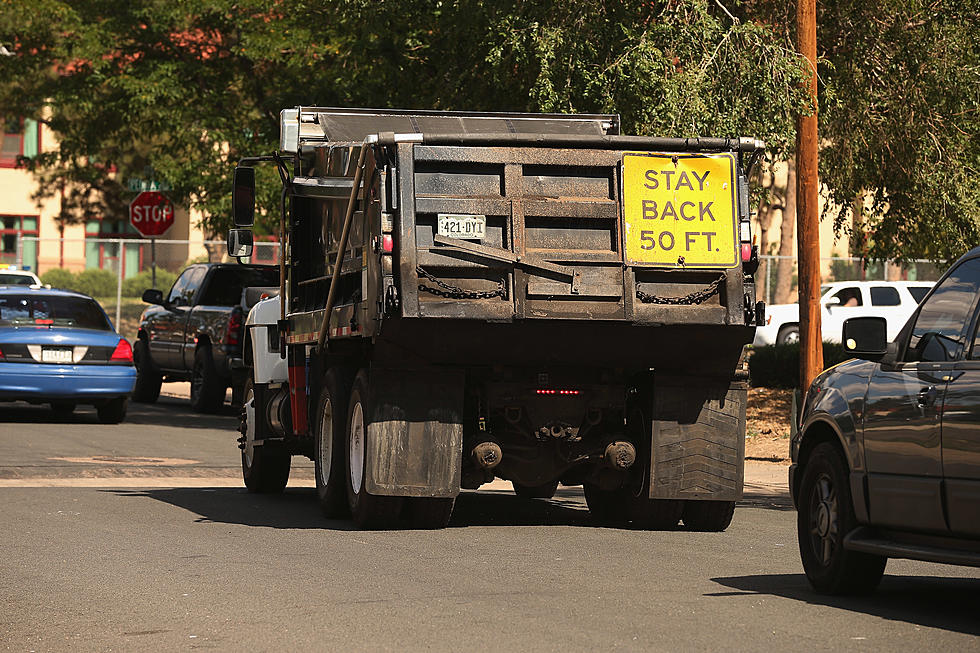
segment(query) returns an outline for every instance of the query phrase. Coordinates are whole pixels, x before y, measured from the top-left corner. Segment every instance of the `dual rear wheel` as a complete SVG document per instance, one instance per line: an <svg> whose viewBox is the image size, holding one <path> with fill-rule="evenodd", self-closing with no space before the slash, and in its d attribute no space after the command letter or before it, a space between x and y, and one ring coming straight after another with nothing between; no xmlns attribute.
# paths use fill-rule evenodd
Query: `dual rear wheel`
<svg viewBox="0 0 980 653"><path fill-rule="evenodd" d="M413 528L442 528L449 524L454 502L453 498L431 497L397 497L372 494L366 489L366 465L369 453L369 429L373 408L369 377L365 371L360 371L348 386L342 372L333 367L325 376L314 423L316 481L319 502L326 516L332 518L350 517L360 529L382 529L395 527L405 520Z"/></svg>

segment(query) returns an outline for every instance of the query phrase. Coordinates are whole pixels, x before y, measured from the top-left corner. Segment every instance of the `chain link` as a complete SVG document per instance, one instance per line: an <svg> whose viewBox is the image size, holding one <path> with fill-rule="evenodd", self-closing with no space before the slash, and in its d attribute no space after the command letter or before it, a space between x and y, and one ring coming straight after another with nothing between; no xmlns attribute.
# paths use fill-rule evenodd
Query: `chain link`
<svg viewBox="0 0 980 653"><path fill-rule="evenodd" d="M498 281L498 286L495 290L489 291L469 291L440 280L430 274L420 266L417 266L416 270L420 278L423 278L433 283L436 287L430 286L420 282L417 288L421 291L429 293L446 298L455 299L487 299L495 297L500 297L506 299L506 289L503 280Z"/></svg>
<svg viewBox="0 0 980 653"><path fill-rule="evenodd" d="M660 297L646 293L637 288L636 295L643 303L649 303L665 305L696 305L702 303L711 297L719 293L720 288L727 278L727 272L720 277L701 290L695 291L687 295L678 297Z"/></svg>

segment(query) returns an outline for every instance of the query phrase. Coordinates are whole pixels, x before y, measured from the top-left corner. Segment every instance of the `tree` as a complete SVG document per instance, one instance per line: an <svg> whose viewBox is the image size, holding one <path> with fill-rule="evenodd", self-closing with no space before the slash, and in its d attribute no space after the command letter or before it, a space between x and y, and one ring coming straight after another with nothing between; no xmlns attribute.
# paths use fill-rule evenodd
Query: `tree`
<svg viewBox="0 0 980 653"><path fill-rule="evenodd" d="M46 180L43 191L70 183L105 191L148 166L172 184L176 199L203 211L207 228L220 233L230 222L230 173L238 157L271 152L278 144L278 110L295 105L403 107L481 110L620 112L625 132L674 136L760 136L782 157L793 138L793 115L807 104L799 88L801 67L795 53L774 36L772 27L731 14L720 1L682 0L640 3L532 0L380 1L282 2L271 0L202 0L129 2L122 0L35 0L0 4L0 39L16 56L0 58L0 104L5 111L42 118L59 135L59 150L26 163ZM260 182L260 228L273 229L278 205L278 183L271 169Z"/></svg>
<svg viewBox="0 0 980 653"><path fill-rule="evenodd" d="M820 4L818 18L821 81L820 128L824 145L820 154L821 181L829 190L833 202L827 204L826 215L834 220L837 233L849 233L870 258L906 261L916 258L949 261L980 242L980 14L975 0L885 0L875 3L832 0Z"/></svg>

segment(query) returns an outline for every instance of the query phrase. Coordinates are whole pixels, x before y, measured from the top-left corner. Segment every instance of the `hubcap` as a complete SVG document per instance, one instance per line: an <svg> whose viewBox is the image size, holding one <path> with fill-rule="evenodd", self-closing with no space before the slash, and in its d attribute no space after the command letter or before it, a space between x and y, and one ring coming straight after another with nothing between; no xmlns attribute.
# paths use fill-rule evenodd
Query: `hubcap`
<svg viewBox="0 0 980 653"><path fill-rule="evenodd" d="M830 565L838 551L839 522L840 518L837 491L831 478L827 474L823 474L818 477L810 497L810 538L812 549L817 558L824 567Z"/></svg>
<svg viewBox="0 0 980 653"><path fill-rule="evenodd" d="M254 458L255 420L254 394L251 386L246 393L244 402L246 427L244 432L245 438L243 452L248 467L252 466Z"/></svg>
<svg viewBox="0 0 980 653"><path fill-rule="evenodd" d="M332 453L332 447L333 443L332 434L333 429L332 426L333 419L332 410L332 402L327 398L324 403L324 408L321 416L319 436L319 479L322 487L326 487L329 482L331 473Z"/></svg>
<svg viewBox="0 0 980 653"><path fill-rule="evenodd" d="M357 402L353 409L351 419L351 429L349 445L349 459L350 475L352 487L355 494L360 493L363 474L364 454L364 434L363 413L361 403Z"/></svg>

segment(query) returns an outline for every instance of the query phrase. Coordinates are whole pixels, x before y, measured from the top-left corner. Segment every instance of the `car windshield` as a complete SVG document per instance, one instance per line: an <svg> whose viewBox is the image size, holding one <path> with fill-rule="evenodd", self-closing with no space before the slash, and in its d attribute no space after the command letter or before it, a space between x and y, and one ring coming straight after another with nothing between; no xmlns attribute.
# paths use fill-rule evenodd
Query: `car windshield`
<svg viewBox="0 0 980 653"><path fill-rule="evenodd" d="M89 329L111 331L112 327L99 305L92 299L81 297L42 295L0 295L0 326L66 326Z"/></svg>
<svg viewBox="0 0 980 653"><path fill-rule="evenodd" d="M5 273L0 273L0 286L29 286L36 283L33 277L28 275Z"/></svg>
<svg viewBox="0 0 980 653"><path fill-rule="evenodd" d="M199 303L203 305L222 306L237 306L241 301L242 292L245 287L271 287L279 285L278 268L221 267L213 271Z"/></svg>

